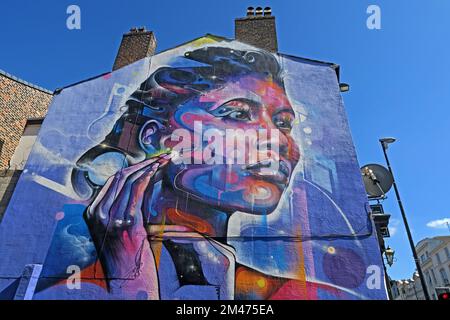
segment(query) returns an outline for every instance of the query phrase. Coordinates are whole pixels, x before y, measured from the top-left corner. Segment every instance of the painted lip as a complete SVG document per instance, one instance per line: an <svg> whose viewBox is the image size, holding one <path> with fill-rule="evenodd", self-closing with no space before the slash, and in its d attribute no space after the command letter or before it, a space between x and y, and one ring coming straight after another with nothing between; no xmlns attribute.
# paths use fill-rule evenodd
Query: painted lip
<svg viewBox="0 0 450 320"><path fill-rule="evenodd" d="M286 161L281 160L277 161L272 159L268 159L252 164L247 165L242 168L255 176L263 178L265 180L269 180L281 184L286 184L288 183L291 171ZM273 169L271 171L270 167L276 166L276 162L278 162L278 166L277 170Z"/></svg>

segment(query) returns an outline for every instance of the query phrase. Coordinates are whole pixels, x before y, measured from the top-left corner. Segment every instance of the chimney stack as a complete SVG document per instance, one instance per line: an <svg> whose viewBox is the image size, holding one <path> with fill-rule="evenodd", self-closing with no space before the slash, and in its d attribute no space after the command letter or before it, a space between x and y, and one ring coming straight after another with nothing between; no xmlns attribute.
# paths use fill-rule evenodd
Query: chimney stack
<svg viewBox="0 0 450 320"><path fill-rule="evenodd" d="M140 28L132 27L128 33L124 34L113 67L113 71L135 62L146 57L151 56L155 53L156 45L156 40L153 31L148 31L143 27L138 27Z"/></svg>
<svg viewBox="0 0 450 320"><path fill-rule="evenodd" d="M258 7L255 9L252 7L248 7L246 17L235 19L235 39L242 42L273 52L277 52L278 50L275 22L275 18L272 14L272 11L270 7Z"/></svg>

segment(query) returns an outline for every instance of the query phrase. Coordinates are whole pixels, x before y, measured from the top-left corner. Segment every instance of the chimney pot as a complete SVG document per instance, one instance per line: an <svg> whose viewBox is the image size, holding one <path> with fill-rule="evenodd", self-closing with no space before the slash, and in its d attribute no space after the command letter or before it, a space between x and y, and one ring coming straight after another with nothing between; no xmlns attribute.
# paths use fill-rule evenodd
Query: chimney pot
<svg viewBox="0 0 450 320"><path fill-rule="evenodd" d="M265 7L264 10L264 16L271 16L271 8L269 7Z"/></svg>
<svg viewBox="0 0 450 320"><path fill-rule="evenodd" d="M263 12L263 11L262 7L257 7L255 11L256 16L262 16Z"/></svg>
<svg viewBox="0 0 450 320"><path fill-rule="evenodd" d="M254 8L252 7L248 7L247 10L247 16L254 16Z"/></svg>

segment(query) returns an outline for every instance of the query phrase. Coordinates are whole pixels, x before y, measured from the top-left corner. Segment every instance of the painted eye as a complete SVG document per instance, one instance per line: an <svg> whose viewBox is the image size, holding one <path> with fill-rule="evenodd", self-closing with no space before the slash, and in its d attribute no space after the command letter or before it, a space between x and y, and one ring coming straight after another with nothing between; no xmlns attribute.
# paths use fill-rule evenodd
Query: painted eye
<svg viewBox="0 0 450 320"><path fill-rule="evenodd" d="M291 123L289 121L281 120L276 122L276 126L280 128L291 129L292 127Z"/></svg>
<svg viewBox="0 0 450 320"><path fill-rule="evenodd" d="M233 111L227 114L227 117L237 120L244 121L250 120L250 116L248 112L249 111L243 110L235 110L237 111Z"/></svg>
<svg viewBox="0 0 450 320"><path fill-rule="evenodd" d="M284 116L282 117L276 117L274 120L274 124L279 128L283 130L291 130L293 125L293 121L292 117L288 116Z"/></svg>
<svg viewBox="0 0 450 320"><path fill-rule="evenodd" d="M250 108L248 103L244 101L240 100L233 100L224 104L215 110L210 113L218 117L239 121L247 121L251 120L249 109Z"/></svg>

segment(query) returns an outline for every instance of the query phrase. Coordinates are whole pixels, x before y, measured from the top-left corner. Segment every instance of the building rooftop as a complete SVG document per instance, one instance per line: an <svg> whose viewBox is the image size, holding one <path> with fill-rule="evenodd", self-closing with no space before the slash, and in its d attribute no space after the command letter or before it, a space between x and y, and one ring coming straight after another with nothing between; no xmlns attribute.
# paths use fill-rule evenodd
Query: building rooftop
<svg viewBox="0 0 450 320"><path fill-rule="evenodd" d="M53 92L44 88L33 84L17 77L0 69L0 75L2 75L12 80L20 83L27 86L32 88L43 92L49 94L53 95Z"/></svg>
<svg viewBox="0 0 450 320"><path fill-rule="evenodd" d="M450 236L436 236L434 237L428 238L428 237L423 239L418 242L417 243L415 247L416 247L417 250L423 249L421 248L431 242L436 241L446 242L450 242Z"/></svg>
<svg viewBox="0 0 450 320"><path fill-rule="evenodd" d="M216 41L239 41L234 39L233 39L207 33L207 34L184 42L175 46L155 53L156 55L178 48L190 43L193 43L197 41L202 41L202 39L210 39ZM279 52L276 53L281 56L293 58L304 61L310 63L327 65L333 69L336 73L339 82L340 76L340 65L330 62L322 61L303 57L286 54ZM116 71L110 71L94 76L90 77L86 79L78 81L60 88L57 88L54 93L57 94L63 90L68 88L82 83L88 81L104 76L110 73Z"/></svg>

